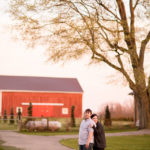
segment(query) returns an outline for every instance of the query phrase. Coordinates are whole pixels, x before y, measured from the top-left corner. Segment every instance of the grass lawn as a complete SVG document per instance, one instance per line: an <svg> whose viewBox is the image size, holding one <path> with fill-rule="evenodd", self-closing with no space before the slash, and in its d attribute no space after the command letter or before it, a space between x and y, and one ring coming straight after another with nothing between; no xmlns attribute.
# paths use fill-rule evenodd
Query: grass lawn
<svg viewBox="0 0 150 150"><path fill-rule="evenodd" d="M66 125L69 121L69 119L59 118L55 118L54 120L56 121L60 121L62 124L62 128L58 131L53 132L49 131L30 131L30 132L24 129L19 133L21 133L31 135L41 135L46 136L63 135L69 135L73 134L74 135L78 134L79 130L79 126L81 121L81 119L77 119L77 127L71 128L70 131L66 131ZM137 129L137 128L133 126L133 122L129 121L113 121L111 127L104 127L106 133L124 132L129 131L136 131ZM0 130L13 130L17 131L18 128L16 122L14 125L10 125L8 121L8 123L3 123L1 120L0 125ZM50 120L53 118L48 119Z"/></svg>
<svg viewBox="0 0 150 150"><path fill-rule="evenodd" d="M42 132L38 131L22 131L18 133L20 133L30 135L35 135L48 136L62 135L74 135L79 133L75 131L69 131L61 130L59 131L40 131Z"/></svg>
<svg viewBox="0 0 150 150"><path fill-rule="evenodd" d="M0 150L20 150L22 149L14 148L16 147L4 146L2 145L4 142L0 140Z"/></svg>
<svg viewBox="0 0 150 150"><path fill-rule="evenodd" d="M74 128L76 129L69 130L71 131L67 131L64 129L62 129L58 131L52 131L54 132L50 131L45 131L41 132L37 131L22 131L18 133L20 133L30 135L37 135L48 136L63 135L77 135L79 133L78 129ZM107 133L113 133L122 132L133 131L137 131L137 128L129 128L125 129L110 129L104 132Z"/></svg>
<svg viewBox="0 0 150 150"><path fill-rule="evenodd" d="M0 123L0 130L17 130L17 124L13 124L5 123Z"/></svg>
<svg viewBox="0 0 150 150"><path fill-rule="evenodd" d="M106 150L150 150L150 135L144 135L140 136L127 136L111 137L106 137L107 146ZM60 142L61 144L77 150L78 150L78 144L77 139L64 139L66 140L61 140Z"/></svg>
<svg viewBox="0 0 150 150"><path fill-rule="evenodd" d="M77 122L77 127L73 128L70 129L70 131L66 131L65 123L66 122L64 121L69 122L69 119L57 119L57 117L55 121L60 121L62 124L62 128L58 131L53 132L49 131L45 131L41 132L37 131L36 132L34 131L30 131L30 132L25 130L19 133L21 133L31 135L40 135L47 136L62 135L69 135L73 134L74 135L78 134L79 130L79 126L81 121L81 119L78 119ZM112 123L112 127L104 127L106 133L124 132L131 131L137 131L137 129L134 125L133 127L133 122L131 121L113 121Z"/></svg>

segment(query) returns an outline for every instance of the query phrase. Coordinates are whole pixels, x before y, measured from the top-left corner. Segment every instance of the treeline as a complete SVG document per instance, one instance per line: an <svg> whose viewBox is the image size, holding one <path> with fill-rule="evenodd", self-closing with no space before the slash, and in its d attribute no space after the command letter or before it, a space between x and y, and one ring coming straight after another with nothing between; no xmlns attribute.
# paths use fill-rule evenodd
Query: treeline
<svg viewBox="0 0 150 150"><path fill-rule="evenodd" d="M134 117L134 106L133 102L121 104L120 103L112 102L113 103L104 104L102 108L101 106L101 109L98 114L99 114L100 118L103 119L104 119L106 107L109 106L109 110L111 115L111 119L114 120L124 120L133 121Z"/></svg>

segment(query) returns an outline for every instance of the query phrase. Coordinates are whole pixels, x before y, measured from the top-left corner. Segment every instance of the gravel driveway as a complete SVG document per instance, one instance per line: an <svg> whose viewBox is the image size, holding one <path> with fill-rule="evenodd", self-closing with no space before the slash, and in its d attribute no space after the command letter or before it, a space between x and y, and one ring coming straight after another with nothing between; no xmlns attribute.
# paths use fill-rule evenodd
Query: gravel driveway
<svg viewBox="0 0 150 150"><path fill-rule="evenodd" d="M18 147L16 148L21 148L25 150L71 150L71 149L61 145L59 142L61 139L72 138L76 138L79 136L77 135L69 135L51 136L45 136L29 135L21 134L16 132L10 131L0 131L0 139L4 141L5 141L4 145ZM126 132L116 133L106 133L106 136L121 136L134 135L138 135L149 134L150 136L150 130L141 130L139 131Z"/></svg>

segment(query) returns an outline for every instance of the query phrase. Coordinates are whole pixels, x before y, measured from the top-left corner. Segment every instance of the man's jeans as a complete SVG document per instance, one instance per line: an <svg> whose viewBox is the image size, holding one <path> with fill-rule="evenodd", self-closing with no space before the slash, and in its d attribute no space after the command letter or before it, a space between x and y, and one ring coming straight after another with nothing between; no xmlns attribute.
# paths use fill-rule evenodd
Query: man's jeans
<svg viewBox="0 0 150 150"><path fill-rule="evenodd" d="M79 145L79 150L92 150L93 146L93 143L90 143L88 149L84 146L86 145Z"/></svg>

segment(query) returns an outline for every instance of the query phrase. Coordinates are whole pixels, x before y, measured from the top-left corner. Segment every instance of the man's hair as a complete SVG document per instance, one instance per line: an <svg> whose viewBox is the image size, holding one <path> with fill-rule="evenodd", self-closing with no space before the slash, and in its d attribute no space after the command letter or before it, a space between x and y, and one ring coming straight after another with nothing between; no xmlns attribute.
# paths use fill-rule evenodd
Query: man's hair
<svg viewBox="0 0 150 150"><path fill-rule="evenodd" d="M92 115L92 110L88 108L88 109L85 110L85 113L91 113Z"/></svg>

